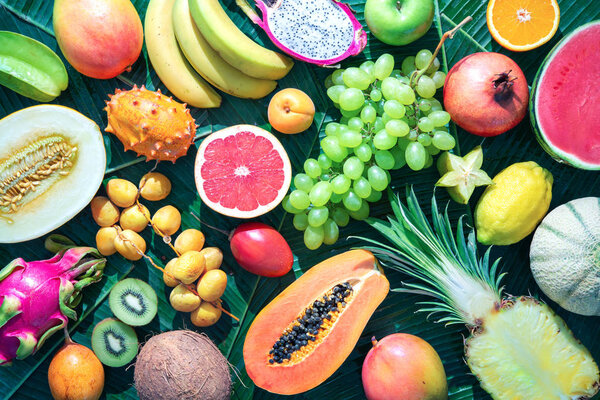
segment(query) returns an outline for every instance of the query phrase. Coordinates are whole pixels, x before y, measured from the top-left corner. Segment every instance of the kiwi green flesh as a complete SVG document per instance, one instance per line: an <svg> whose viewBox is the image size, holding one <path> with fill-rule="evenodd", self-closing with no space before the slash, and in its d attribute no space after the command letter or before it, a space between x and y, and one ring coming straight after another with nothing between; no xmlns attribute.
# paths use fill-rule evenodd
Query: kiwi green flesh
<svg viewBox="0 0 600 400"><path fill-rule="evenodd" d="M157 312L157 296L155 292L147 283L138 279L128 278L116 284L111 291L109 295L109 305L112 312L118 319L131 326L142 326L148 324L153 319Z"/></svg>
<svg viewBox="0 0 600 400"><path fill-rule="evenodd" d="M132 361L136 356L138 352L138 341L137 336L133 328L115 319L110 318L102 321L97 324L93 331L91 341L93 351L101 362L106 365L112 367L121 367Z"/></svg>

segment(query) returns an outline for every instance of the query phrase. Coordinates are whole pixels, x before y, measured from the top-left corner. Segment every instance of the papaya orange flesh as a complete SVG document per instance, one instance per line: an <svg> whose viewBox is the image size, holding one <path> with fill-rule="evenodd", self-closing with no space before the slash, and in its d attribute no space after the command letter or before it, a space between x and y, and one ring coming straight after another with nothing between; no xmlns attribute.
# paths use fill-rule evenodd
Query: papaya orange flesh
<svg viewBox="0 0 600 400"><path fill-rule="evenodd" d="M243 352L247 373L257 386L274 393L289 395L305 392L321 384L339 368L352 351L370 317L389 291L389 283L383 274L376 259L370 252L362 250L352 250L330 258L311 268L267 305L256 317L246 335ZM300 346L297 350L286 350L282 353L287 357L274 359L275 349L282 349L275 344L285 342L294 326L301 324L303 316L314 314L315 301L325 302L341 290L342 294L335 303L335 309L328 311L330 318L322 318L317 322L309 322L312 327L305 344L300 340L293 341Z"/></svg>

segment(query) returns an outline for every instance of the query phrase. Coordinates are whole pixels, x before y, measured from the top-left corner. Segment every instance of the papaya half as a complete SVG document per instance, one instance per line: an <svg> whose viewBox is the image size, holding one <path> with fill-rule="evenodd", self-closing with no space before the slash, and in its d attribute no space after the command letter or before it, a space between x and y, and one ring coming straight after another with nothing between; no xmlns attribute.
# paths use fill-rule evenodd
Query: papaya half
<svg viewBox="0 0 600 400"><path fill-rule="evenodd" d="M339 368L352 351L370 317L389 292L389 284L373 254L364 250L353 250L332 257L311 268L267 305L256 317L249 329L244 343L243 354L246 370L249 376L257 386L274 393L289 395L305 392L321 384Z"/></svg>

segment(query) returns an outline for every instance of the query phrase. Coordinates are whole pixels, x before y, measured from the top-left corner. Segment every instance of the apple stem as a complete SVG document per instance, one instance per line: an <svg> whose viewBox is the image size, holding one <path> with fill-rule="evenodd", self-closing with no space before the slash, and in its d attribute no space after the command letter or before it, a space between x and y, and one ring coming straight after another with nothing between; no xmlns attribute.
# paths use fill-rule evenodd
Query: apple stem
<svg viewBox="0 0 600 400"><path fill-rule="evenodd" d="M372 336L371 341L373 346L374 346L379 342L377 341L375 336Z"/></svg>
<svg viewBox="0 0 600 400"><path fill-rule="evenodd" d="M436 48L428 64L423 69L414 71L411 76L410 84L412 88L417 82L418 82L420 78L429 68L433 63L445 41L448 38L452 39L456 33L460 29L469 22L472 21L472 17L468 16L461 22L452 29L446 32L442 35L441 39Z"/></svg>

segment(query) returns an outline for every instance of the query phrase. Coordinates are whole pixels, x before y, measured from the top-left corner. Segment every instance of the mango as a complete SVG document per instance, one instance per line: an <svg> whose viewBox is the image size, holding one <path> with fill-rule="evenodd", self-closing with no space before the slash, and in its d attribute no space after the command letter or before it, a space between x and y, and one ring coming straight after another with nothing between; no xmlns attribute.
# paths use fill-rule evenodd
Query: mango
<svg viewBox="0 0 600 400"><path fill-rule="evenodd" d="M87 76L98 79L109 79L131 69L131 65L137 60L141 52L143 41L143 30L140 18L133 4L128 0L55 0L53 12L53 25L56 38L60 48L68 62L79 72Z"/></svg>

